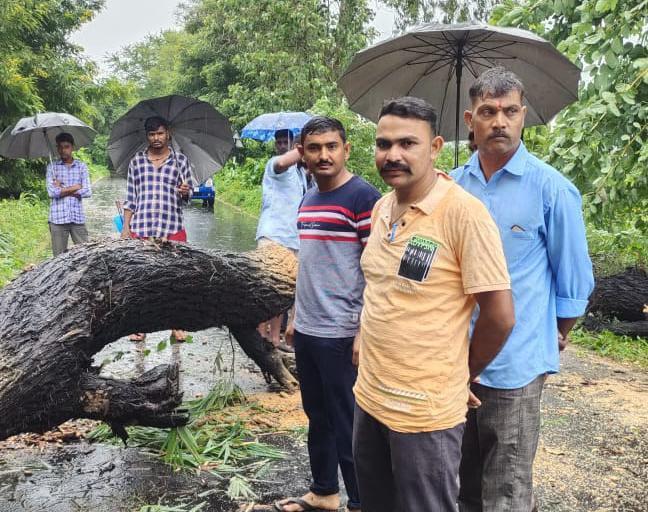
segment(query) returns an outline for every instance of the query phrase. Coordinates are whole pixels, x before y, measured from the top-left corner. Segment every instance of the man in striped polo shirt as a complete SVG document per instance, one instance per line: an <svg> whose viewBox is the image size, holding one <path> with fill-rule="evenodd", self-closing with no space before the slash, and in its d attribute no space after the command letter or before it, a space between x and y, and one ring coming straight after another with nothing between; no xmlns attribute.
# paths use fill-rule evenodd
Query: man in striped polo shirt
<svg viewBox="0 0 648 512"><path fill-rule="evenodd" d="M287 331L287 341L294 344L303 405L309 420L308 445L312 477L311 491L302 497L283 500L274 505L277 511L303 511L315 507L320 510L337 510L340 504L338 481L338 465L341 470L348 498L347 510L360 510L360 503L352 455L352 438L354 399L352 390L357 374L357 361L353 361L354 340L359 328L364 280L360 267L360 258L371 228L371 211L380 194L375 188L346 168L350 148L344 128L338 120L324 117L314 117L303 127L299 149L303 160L319 186L307 192L299 209L298 222L300 245L294 321Z"/></svg>

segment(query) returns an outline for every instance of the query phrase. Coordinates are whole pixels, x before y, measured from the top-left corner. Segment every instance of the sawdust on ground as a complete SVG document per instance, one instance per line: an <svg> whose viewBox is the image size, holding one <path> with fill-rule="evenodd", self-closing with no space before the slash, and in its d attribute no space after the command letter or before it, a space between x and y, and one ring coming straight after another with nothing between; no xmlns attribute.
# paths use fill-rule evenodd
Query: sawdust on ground
<svg viewBox="0 0 648 512"><path fill-rule="evenodd" d="M216 421L228 423L241 421L254 431L260 431L276 433L281 432L291 433L305 428L308 422L303 410L299 393L273 392L263 392L247 395L245 402L239 405L231 406L217 412L209 414L198 420L198 423L212 422Z"/></svg>

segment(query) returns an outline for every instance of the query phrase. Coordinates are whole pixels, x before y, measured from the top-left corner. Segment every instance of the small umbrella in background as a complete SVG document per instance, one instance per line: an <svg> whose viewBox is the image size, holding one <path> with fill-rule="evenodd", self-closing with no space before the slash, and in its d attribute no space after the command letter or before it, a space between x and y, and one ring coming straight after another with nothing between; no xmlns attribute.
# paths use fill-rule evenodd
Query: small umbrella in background
<svg viewBox="0 0 648 512"><path fill-rule="evenodd" d="M140 101L114 124L107 149L115 169L118 173L127 174L129 162L136 152L145 149L148 145L144 124L146 119L153 116L163 117L169 122L173 147L186 155L190 160L193 177L197 183L202 183L213 176L226 162L234 145L234 141L229 121L208 103L192 98L175 95Z"/></svg>
<svg viewBox="0 0 648 512"><path fill-rule="evenodd" d="M526 126L545 124L564 107L577 99L580 70L547 41L529 31L519 29L467 23L454 25L430 24L416 27L406 33L379 43L357 53L339 81L339 85L347 97L351 109L376 122L383 101L400 96L413 96L425 99L437 110L439 133L447 140L467 140L467 129L462 121L463 111L470 108L468 91L474 79L489 67L502 66L518 75L525 85L525 103L527 107ZM458 165L458 144L455 144L455 166Z"/></svg>
<svg viewBox="0 0 648 512"><path fill-rule="evenodd" d="M295 138L296 138L304 125L312 116L303 112L279 112L263 114L255 118L246 125L241 132L241 138L248 138L264 142L266 142L274 139L274 133L279 130L285 129L290 130Z"/></svg>
<svg viewBox="0 0 648 512"><path fill-rule="evenodd" d="M20 119L16 124L5 129L0 138L0 155L9 158L37 158L51 156L56 153L56 144L55 139L58 134L65 132L70 133L75 141L75 147L81 147L90 144L96 134L94 130L74 116L64 113L47 112Z"/></svg>

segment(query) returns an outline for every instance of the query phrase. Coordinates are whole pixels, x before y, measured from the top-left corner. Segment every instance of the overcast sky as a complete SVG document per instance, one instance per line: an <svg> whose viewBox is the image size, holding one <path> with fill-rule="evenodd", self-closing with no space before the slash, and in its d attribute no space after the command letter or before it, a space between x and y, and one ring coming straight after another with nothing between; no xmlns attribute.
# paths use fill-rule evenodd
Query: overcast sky
<svg viewBox="0 0 648 512"><path fill-rule="evenodd" d="M81 30L72 35L72 40L84 48L86 56L96 62L106 71L104 59L127 45L143 40L147 34L154 34L167 29L180 27L176 14L177 8L180 1L176 0L107 0L105 8L90 22L82 26ZM380 39L391 35L393 19L393 13L381 7L376 17L374 24L381 34Z"/></svg>

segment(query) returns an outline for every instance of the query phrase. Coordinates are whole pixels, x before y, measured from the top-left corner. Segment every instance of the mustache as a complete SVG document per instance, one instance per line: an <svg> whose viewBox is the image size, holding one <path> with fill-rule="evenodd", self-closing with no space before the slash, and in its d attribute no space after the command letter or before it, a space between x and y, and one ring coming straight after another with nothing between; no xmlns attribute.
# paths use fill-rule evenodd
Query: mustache
<svg viewBox="0 0 648 512"><path fill-rule="evenodd" d="M411 174L411 170L409 166L398 162L387 162L380 168L381 172L396 171L402 171Z"/></svg>
<svg viewBox="0 0 648 512"><path fill-rule="evenodd" d="M497 130L499 131L496 131L490 135L489 135L488 139L491 139L499 137L503 137L509 139L511 138L504 132L502 131Z"/></svg>
<svg viewBox="0 0 648 512"><path fill-rule="evenodd" d="M326 160L319 160L317 163L318 166L325 165L332 165L334 164L330 161Z"/></svg>

